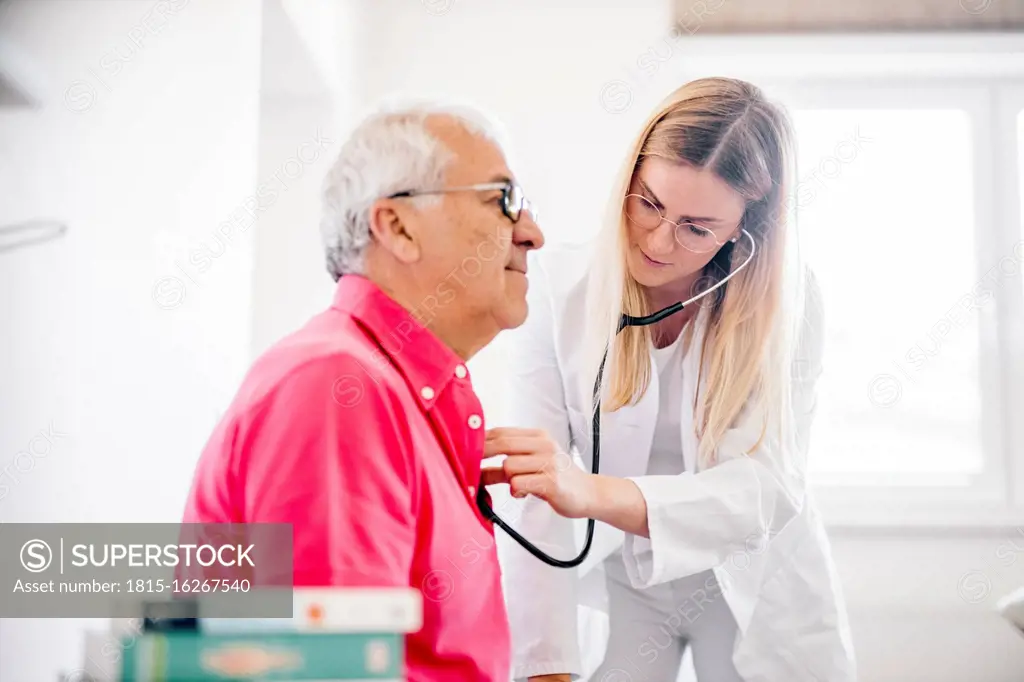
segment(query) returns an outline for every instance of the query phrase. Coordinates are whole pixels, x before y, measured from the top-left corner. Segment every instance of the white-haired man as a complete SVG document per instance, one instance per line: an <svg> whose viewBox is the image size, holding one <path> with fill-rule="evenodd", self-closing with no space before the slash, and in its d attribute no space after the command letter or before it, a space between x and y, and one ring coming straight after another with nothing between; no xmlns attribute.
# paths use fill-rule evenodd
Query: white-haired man
<svg viewBox="0 0 1024 682"><path fill-rule="evenodd" d="M424 627L407 638L407 676L410 681L505 681L509 678L510 642L492 526L475 507L485 437L482 410L464 363L502 331L526 320L527 252L542 246L544 240L494 134L475 116L452 109L420 108L371 115L349 137L326 181L322 228L329 272L338 283L333 305L258 359L201 456L186 510L185 523L254 522L294 524L294 585L413 586L424 595Z"/></svg>

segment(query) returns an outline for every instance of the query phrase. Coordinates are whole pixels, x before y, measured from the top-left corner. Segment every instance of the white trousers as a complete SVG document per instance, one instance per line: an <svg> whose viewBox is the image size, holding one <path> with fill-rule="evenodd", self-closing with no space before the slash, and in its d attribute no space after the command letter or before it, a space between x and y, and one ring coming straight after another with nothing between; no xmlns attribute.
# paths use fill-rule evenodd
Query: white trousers
<svg viewBox="0 0 1024 682"><path fill-rule="evenodd" d="M676 682L686 647L690 646L698 682L743 682L731 661L737 633L737 625L712 573L708 572L643 590L634 589L630 583L620 553L616 551L605 563L608 592L609 638L603 661L588 682Z"/></svg>

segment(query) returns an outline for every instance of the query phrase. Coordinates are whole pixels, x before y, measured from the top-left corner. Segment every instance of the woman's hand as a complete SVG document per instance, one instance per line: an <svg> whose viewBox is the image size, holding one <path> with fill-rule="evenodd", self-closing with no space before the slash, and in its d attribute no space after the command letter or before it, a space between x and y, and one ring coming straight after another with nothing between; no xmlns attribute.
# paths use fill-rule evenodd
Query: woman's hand
<svg viewBox="0 0 1024 682"><path fill-rule="evenodd" d="M485 438L484 458L507 455L501 466L484 468L482 472L483 485L509 483L513 497L519 498L533 495L546 501L559 515L570 518L581 518L589 516L594 506L597 493L592 475L575 466L570 457L544 430L500 427L488 430ZM542 676L530 679L561 679L557 677Z"/></svg>
<svg viewBox="0 0 1024 682"><path fill-rule="evenodd" d="M571 518L593 518L635 535L649 537L646 501L636 483L631 480L587 473L573 464L571 457L543 430L514 428L494 428L486 433L483 458L508 455L500 467L489 467L482 470L482 485L509 483L513 497L533 495L544 500L561 516Z"/></svg>

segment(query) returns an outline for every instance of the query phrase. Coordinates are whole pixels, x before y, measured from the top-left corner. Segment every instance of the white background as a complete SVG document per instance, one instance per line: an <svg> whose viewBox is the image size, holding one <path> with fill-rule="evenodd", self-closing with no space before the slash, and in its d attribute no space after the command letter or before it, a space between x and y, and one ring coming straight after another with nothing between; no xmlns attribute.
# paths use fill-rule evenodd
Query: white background
<svg viewBox="0 0 1024 682"><path fill-rule="evenodd" d="M136 32L156 3L121 0L22 0L0 6L1 64L19 64L18 74L41 102L39 109L0 109L0 223L45 216L69 223L64 240L0 255L0 468L10 466L42 431L57 434L43 455L24 460L0 502L0 521L178 521L196 457L253 356L328 304L332 289L319 248L317 189L338 142L356 114L379 97L400 93L467 97L502 119L514 143L514 163L520 179L543 211L543 226L550 241L586 240L595 228L623 149L652 105L688 78L714 73L779 84L844 73L870 77L900 68L911 76L941 67L969 86L986 77L1020 77L1024 45L1019 36L989 36L952 42L936 37L716 40L698 35L670 44L668 2L450 0L446 1L184 0L157 31ZM1024 582L1024 531L1010 509L969 515L941 504L916 508L917 523L880 523L856 497L835 503L831 537L851 612L862 678L868 682L1005 681L1024 679L1024 642L993 612L998 598ZM81 665L83 629L101 622L0 621L0 681L47 680ZM249 230L236 230L207 270L189 265L188 254L203 243L218 248L217 227L237 213L260 183L287 180L270 209ZM490 423L501 422L501 340L470 363ZM308 141L327 138L335 145L299 167L288 163ZM946 159L941 139L920 163L932 174ZM637 68L637 58L654 47L664 59L653 73ZM838 300L855 300L858 283L831 290ZM830 359L835 383L854 355ZM921 339L913 334L896 340L899 352ZM822 487L822 505L838 501ZM1017 149L1017 140L1005 139L1000 148ZM123 63L112 74L111 54ZM841 303L827 313L842 317Z"/></svg>

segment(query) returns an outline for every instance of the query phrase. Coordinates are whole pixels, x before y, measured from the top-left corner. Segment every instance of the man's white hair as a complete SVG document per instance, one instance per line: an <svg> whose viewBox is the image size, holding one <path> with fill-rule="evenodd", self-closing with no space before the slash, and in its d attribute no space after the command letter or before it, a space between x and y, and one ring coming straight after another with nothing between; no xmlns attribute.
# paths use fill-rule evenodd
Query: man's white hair
<svg viewBox="0 0 1024 682"><path fill-rule="evenodd" d="M440 188L454 153L426 129L426 119L432 116L444 116L461 124L467 131L493 141L507 155L506 137L500 124L477 109L461 103L416 100L387 102L363 118L345 141L323 184L323 202L320 229L325 248L327 270L335 280L346 274L363 273L365 252L370 241L369 208L375 200L398 192ZM428 195L411 199L425 205L442 199L439 195Z"/></svg>

